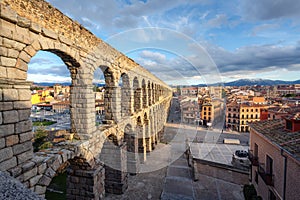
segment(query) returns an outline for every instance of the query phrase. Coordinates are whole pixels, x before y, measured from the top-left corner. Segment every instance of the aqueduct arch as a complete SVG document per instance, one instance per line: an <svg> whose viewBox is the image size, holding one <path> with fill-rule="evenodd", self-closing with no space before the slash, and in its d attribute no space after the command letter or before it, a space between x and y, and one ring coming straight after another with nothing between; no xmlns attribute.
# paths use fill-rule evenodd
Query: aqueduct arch
<svg viewBox="0 0 300 200"><path fill-rule="evenodd" d="M151 151L159 140L158 133L162 130L167 117L167 112L171 98L171 89L163 82L133 61L95 36L79 24L66 16L47 2L39 0L1 0L0 5L0 128L0 156L0 170L9 172L14 177L40 195L44 195L46 188L62 163L70 162L70 167L68 171L68 182L67 195L69 199L81 198L90 199L100 199L105 193L105 186L107 192L120 193L126 189L127 169L130 165L133 174L139 172L139 159L145 162L147 160L146 151ZM78 141L69 143L44 152L33 153L32 142L32 125L30 120L31 98L30 87L32 83L26 80L28 64L33 56L40 50L51 52L59 56L67 66L70 71L72 81L70 98L71 106L71 132L77 135ZM104 71L106 85L105 101L106 117L106 124L102 126L95 126L95 102L92 83L94 72L99 67ZM110 169L105 159L117 151L121 153L114 160L119 169ZM114 143L117 148L113 149L108 147L110 143ZM122 87L117 83L122 79ZM86 182L91 183L87 189ZM108 177L104 183L104 176ZM89 193L88 197L82 195ZM128 152L125 156L122 152Z"/></svg>

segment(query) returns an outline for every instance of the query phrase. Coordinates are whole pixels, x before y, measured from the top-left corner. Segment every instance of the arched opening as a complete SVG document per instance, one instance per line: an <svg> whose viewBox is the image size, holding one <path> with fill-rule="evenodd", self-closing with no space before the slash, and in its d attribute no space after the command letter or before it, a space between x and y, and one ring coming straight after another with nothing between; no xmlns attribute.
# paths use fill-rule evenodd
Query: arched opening
<svg viewBox="0 0 300 200"><path fill-rule="evenodd" d="M105 97L104 99L105 89L105 79L103 71L99 68L97 68L94 73L93 84L93 92L95 100L95 118L96 126L103 124L103 122L105 119L105 110L104 103Z"/></svg>
<svg viewBox="0 0 300 200"><path fill-rule="evenodd" d="M151 84L149 80L148 83L148 103L150 107L152 104L152 97Z"/></svg>
<svg viewBox="0 0 300 200"><path fill-rule="evenodd" d="M74 117L71 112L72 98L72 79L75 78L79 64L72 58L68 55L58 50L53 50L43 51L41 50L34 55L28 64L27 80L34 82L30 88L31 98L31 104L30 119L32 122L33 144L33 149L35 152L54 147L59 143L73 140L74 132L77 132L72 129L74 122ZM65 199L66 195L66 169L70 162L65 162L53 168L55 177L50 177L43 179L42 186L46 188L48 193L46 195L49 199L53 199L59 196ZM33 157L28 155L27 153L22 162L24 162ZM24 114L26 112L23 108L20 112Z"/></svg>
<svg viewBox="0 0 300 200"><path fill-rule="evenodd" d="M55 174L50 183L47 187L45 195L45 197L47 200L56 199L67 199L67 168L68 168L70 164L68 161L64 163L57 169ZM46 179L49 177L45 178Z"/></svg>
<svg viewBox="0 0 300 200"><path fill-rule="evenodd" d="M72 122L70 114L70 96L72 87L71 84L71 75L67 65L63 60L68 56L58 51L52 51L53 53L46 51L39 51L30 61L28 65L28 74L27 81L33 81L33 84L30 89L31 91L31 101L32 105L30 117L33 127L34 143L33 141L34 151L37 151L48 148L71 137L70 132Z"/></svg>
<svg viewBox="0 0 300 200"><path fill-rule="evenodd" d="M143 108L146 108L147 106L148 101L147 98L148 100L147 89L147 85L144 79L142 81L142 100Z"/></svg>
<svg viewBox="0 0 300 200"><path fill-rule="evenodd" d="M132 95L131 94L131 90L129 76L125 73L124 72L121 76L119 83L119 87L121 87L121 115L122 117L126 116L130 116L132 111L131 110L131 99Z"/></svg>
<svg viewBox="0 0 300 200"><path fill-rule="evenodd" d="M133 127L129 124L127 124L124 129L124 142L126 143L127 149L127 172L131 174L131 175L135 175L138 171L138 139L132 128Z"/></svg>
<svg viewBox="0 0 300 200"><path fill-rule="evenodd" d="M104 163L105 173L105 191L108 193L119 194L123 194L127 188L127 180L128 176L127 171L127 163L126 156L124 155L126 152L126 145L124 145L124 143L119 144L119 142L116 136L112 134L106 138L106 139L103 145L100 156L100 160Z"/></svg>
<svg viewBox="0 0 300 200"><path fill-rule="evenodd" d="M137 78L136 76L133 81L133 85L134 97L134 112L136 112L140 110L141 108L141 90L138 79Z"/></svg>

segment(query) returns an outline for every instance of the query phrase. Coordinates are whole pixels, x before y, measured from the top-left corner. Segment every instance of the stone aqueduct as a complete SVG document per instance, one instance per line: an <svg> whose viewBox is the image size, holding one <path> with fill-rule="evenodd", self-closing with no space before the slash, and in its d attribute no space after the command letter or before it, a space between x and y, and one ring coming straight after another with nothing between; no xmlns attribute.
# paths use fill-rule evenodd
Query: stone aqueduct
<svg viewBox="0 0 300 200"><path fill-rule="evenodd" d="M126 190L128 173L139 173L139 163L146 161L147 157L146 152L151 152L159 140L159 134L162 130L166 120L172 94L170 88L163 82L133 61L92 34L78 23L70 19L48 3L40 0L0 0L0 162L0 171L6 171L39 195L44 195L47 187L59 168L66 162L70 163L67 174L67 195L68 199L82 198L87 199L100 199L107 192L120 194ZM33 153L32 138L32 124L30 120L31 98L30 87L32 83L27 80L27 74L28 64L33 56L40 50L52 52L60 57L69 69L72 80L70 100L71 104L71 131L77 136L77 140L44 152ZM105 97L106 125L95 126L95 102L92 83L94 73L97 68L101 68L105 76L106 88Z"/></svg>

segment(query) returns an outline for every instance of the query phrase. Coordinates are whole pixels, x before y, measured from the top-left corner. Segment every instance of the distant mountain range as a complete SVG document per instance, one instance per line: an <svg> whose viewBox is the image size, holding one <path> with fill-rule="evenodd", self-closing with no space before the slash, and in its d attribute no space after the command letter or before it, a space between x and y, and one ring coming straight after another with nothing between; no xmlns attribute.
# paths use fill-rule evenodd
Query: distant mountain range
<svg viewBox="0 0 300 200"><path fill-rule="evenodd" d="M292 81L273 80L266 79L240 79L235 81L224 83L225 86L252 86L256 85L269 86L273 85L288 84L300 84L300 80Z"/></svg>
<svg viewBox="0 0 300 200"><path fill-rule="evenodd" d="M225 86L251 86L258 85L267 86L285 84L300 84L300 79L295 81L286 81L278 80L260 79L241 79L230 82L224 83L224 87ZM41 82L39 83L34 83L35 85L44 86L52 86L56 84L57 83ZM59 84L67 86L72 84L69 82L61 82L63 83L59 83ZM214 86L223 85L222 83L217 83L213 84L210 84L209 86ZM199 84L198 85L194 85L192 86L204 87L208 85L202 84ZM104 84L97 84L98 87L106 86Z"/></svg>
<svg viewBox="0 0 300 200"><path fill-rule="evenodd" d="M252 86L256 85L267 86L285 84L300 84L300 79L295 81L286 81L278 80L260 79L241 79L229 82L223 83L216 83L207 85L205 84L191 85L194 86L200 87L213 86L223 86L221 85L228 86ZM177 86L172 86L175 87ZM185 86L188 87L190 86Z"/></svg>

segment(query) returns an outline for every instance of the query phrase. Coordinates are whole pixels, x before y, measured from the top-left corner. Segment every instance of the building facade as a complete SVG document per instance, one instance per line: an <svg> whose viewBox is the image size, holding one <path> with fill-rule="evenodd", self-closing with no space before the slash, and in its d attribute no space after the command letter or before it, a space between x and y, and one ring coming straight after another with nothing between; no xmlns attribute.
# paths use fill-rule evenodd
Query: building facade
<svg viewBox="0 0 300 200"><path fill-rule="evenodd" d="M251 182L255 187L258 195L265 199L275 200L276 199L282 199L289 200L300 199L300 195L299 191L300 185L300 128L299 124L300 122L299 113L297 117L282 119L268 120L257 122L251 124L250 137L250 157L251 163L250 178Z"/></svg>

